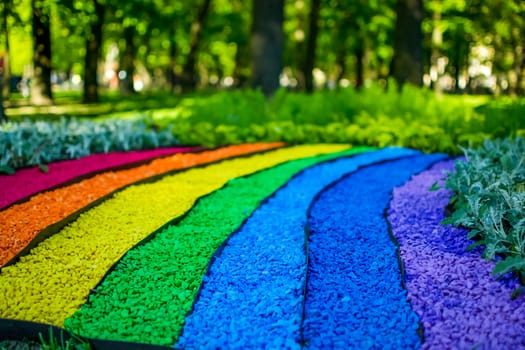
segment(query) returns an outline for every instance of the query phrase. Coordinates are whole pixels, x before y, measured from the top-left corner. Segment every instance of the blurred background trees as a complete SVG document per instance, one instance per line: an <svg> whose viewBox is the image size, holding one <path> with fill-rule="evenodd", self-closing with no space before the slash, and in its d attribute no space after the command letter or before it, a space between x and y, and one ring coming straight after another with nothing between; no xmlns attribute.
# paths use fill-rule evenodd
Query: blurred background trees
<svg viewBox="0 0 525 350"><path fill-rule="evenodd" d="M300 91L351 86L358 88L373 83L386 85L390 76L400 84L407 82L453 93L523 94L525 11L525 2L518 0L202 0L129 0L124 2L115 0L3 0L0 9L0 66L3 82L2 95L5 101L13 91L20 92L36 105L52 103L53 90L82 90L83 102L98 102L100 89L117 91L128 94L149 90L164 90L176 93L210 89L227 89L252 86L261 88L268 96L280 87Z"/></svg>

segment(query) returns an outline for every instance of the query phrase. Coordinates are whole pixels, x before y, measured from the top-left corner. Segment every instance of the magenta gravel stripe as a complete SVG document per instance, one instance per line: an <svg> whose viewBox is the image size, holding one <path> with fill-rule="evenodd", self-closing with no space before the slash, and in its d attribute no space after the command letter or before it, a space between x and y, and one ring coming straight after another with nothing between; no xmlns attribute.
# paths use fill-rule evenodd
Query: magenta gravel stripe
<svg viewBox="0 0 525 350"><path fill-rule="evenodd" d="M437 164L429 170L417 176L403 186L395 189L388 213L393 233L400 245L400 252L405 268L406 289L413 308L420 318L424 329L424 342L421 349L525 349L525 297L511 300L511 292L519 286L518 281L510 278L496 280L491 273L495 263L486 261L480 255L480 249L467 253L466 248L473 242L466 239L467 231L439 224L444 218L444 209L451 195L449 191L443 189L436 192L429 192L430 185L444 177L443 171L453 171L453 161L445 161Z"/></svg>
<svg viewBox="0 0 525 350"><path fill-rule="evenodd" d="M78 159L55 162L48 165L49 172L45 173L38 167L27 168L19 170L13 175L0 175L0 210L12 204L42 191L51 189L76 178L111 169L159 157L166 156L177 153L198 150L201 148L181 147L171 147L152 150L121 152L115 152L104 154L94 154Z"/></svg>

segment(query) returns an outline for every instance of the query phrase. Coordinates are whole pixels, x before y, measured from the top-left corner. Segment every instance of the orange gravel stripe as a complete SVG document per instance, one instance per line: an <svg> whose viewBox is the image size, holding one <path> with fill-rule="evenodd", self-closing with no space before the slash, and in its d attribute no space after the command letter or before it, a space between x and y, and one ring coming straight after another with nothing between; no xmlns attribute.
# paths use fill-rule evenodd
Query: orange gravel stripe
<svg viewBox="0 0 525 350"><path fill-rule="evenodd" d="M281 147L284 143L258 143L230 146L214 150L197 153L176 154L167 158L157 159L147 164L135 168L112 172L105 172L71 185L47 192L37 194L28 201L8 208L0 213L0 267L6 264L28 245L39 232L73 214L93 202L125 186L154 176L181 169L185 169L223 159Z"/></svg>

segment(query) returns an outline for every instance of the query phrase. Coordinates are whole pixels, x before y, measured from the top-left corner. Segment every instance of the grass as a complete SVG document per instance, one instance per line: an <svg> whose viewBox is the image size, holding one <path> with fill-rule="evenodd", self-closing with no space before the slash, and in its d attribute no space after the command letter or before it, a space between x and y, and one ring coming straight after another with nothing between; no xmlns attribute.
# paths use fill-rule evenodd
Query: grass
<svg viewBox="0 0 525 350"><path fill-rule="evenodd" d="M0 350L75 350L92 350L90 343L72 333L67 333L61 330L59 335L54 335L52 327L49 327L49 331L47 335L43 335L42 333L38 333L38 341L34 339L10 340L6 340L0 341Z"/></svg>
<svg viewBox="0 0 525 350"><path fill-rule="evenodd" d="M54 100L55 104L51 106L34 106L30 105L28 100L24 98L19 94L13 94L10 101L6 102L6 113L11 121L17 121L27 118L38 120L57 120L64 116L69 117L90 118L108 115L119 112L153 110L161 108L174 108L181 101L182 97L167 93L158 92L154 92L146 94L137 94L128 97L122 96L116 92L104 92L101 96L100 103L94 104L85 104L80 102L82 98L80 92L74 91L58 91L54 93Z"/></svg>

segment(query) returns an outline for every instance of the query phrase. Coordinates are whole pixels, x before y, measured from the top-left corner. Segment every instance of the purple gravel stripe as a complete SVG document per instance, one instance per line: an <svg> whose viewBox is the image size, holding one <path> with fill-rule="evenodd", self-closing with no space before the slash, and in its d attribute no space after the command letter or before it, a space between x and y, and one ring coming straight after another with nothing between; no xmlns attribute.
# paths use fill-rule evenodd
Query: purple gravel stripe
<svg viewBox="0 0 525 350"><path fill-rule="evenodd" d="M49 172L45 173L37 167L26 168L19 170L13 175L0 175L0 210L18 201L45 190L52 188L81 176L83 176L121 166L181 152L186 152L200 149L201 148L181 147L173 147L150 150L123 152L115 152L103 154L94 154L78 159L55 162L48 165Z"/></svg>
<svg viewBox="0 0 525 350"><path fill-rule="evenodd" d="M388 213L394 236L399 240L400 252L405 267L408 296L414 310L420 318L424 328L424 342L421 349L525 349L525 297L520 297L513 301L510 299L512 291L519 285L517 280L511 279L496 280L491 273L495 263L485 261L480 255L480 249L467 253L466 248L473 242L466 239L466 230L441 225L440 221L444 219L444 209L451 195L448 190L428 191L433 182L442 179L444 170L453 171L453 161L445 161L437 164L427 171L415 177L403 186L395 189Z"/></svg>

